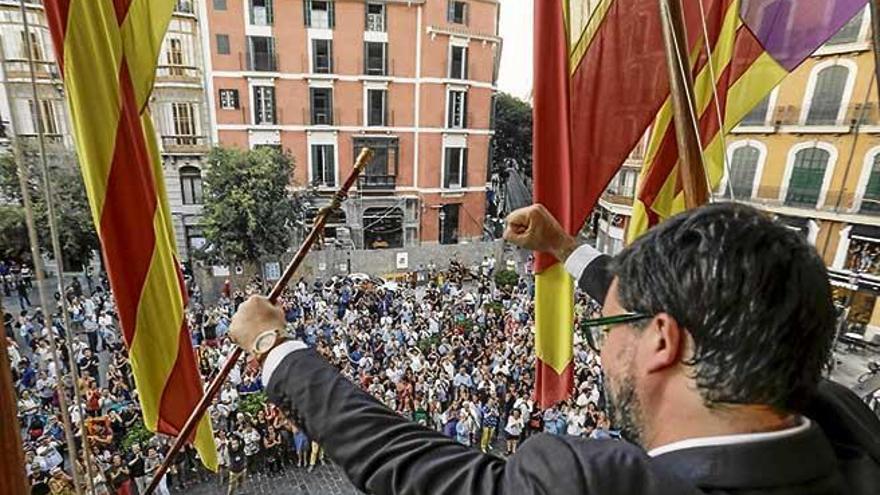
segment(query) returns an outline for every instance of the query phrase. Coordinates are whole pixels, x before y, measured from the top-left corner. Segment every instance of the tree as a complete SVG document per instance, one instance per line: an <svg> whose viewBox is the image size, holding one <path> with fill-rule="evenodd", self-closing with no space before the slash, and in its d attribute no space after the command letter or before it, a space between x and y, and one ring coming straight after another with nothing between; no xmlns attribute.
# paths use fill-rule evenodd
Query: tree
<svg viewBox="0 0 880 495"><path fill-rule="evenodd" d="M80 269L91 260L94 252L101 247L94 225L84 185L73 154L66 151L50 151L47 157L59 238L65 269L71 271ZM22 145L23 159L28 177L28 185L40 247L43 253L52 256L52 248L48 217L48 211L43 188L42 172L39 157L33 149ZM5 153L0 158L0 196L7 201L4 221L12 222L17 215L20 219L24 242L27 243L22 200L15 157L10 153ZM4 238L3 243L12 242ZM21 260L31 259L29 255ZM9 231L4 228L4 236Z"/></svg>
<svg viewBox="0 0 880 495"><path fill-rule="evenodd" d="M28 238L23 211L21 207L13 205L0 206L0 232L2 232L2 236L0 236L0 260L22 262L29 262L30 258Z"/></svg>
<svg viewBox="0 0 880 495"><path fill-rule="evenodd" d="M295 220L301 217L302 200L292 192L290 187L295 165L292 155L273 148L264 147L248 151L232 148L214 148L209 155L204 189L203 230L207 243L198 256L210 262L226 264L246 263L255 264L265 257L279 255L290 249Z"/></svg>
<svg viewBox="0 0 880 495"><path fill-rule="evenodd" d="M500 173L515 163L517 169L531 177L532 163L532 108L528 103L506 93L499 93L495 103L495 135L492 141L493 145L493 154L492 173Z"/></svg>

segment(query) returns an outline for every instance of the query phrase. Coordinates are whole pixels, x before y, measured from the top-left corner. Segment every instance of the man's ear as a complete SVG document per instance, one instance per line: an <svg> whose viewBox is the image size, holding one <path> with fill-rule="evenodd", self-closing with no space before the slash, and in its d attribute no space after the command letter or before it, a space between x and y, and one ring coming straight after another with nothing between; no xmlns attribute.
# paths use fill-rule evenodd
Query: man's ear
<svg viewBox="0 0 880 495"><path fill-rule="evenodd" d="M661 371L671 366L675 366L681 359L686 339L686 332L672 316L666 313L658 313L643 331L643 344L646 349L647 356L644 362L648 372L654 372Z"/></svg>

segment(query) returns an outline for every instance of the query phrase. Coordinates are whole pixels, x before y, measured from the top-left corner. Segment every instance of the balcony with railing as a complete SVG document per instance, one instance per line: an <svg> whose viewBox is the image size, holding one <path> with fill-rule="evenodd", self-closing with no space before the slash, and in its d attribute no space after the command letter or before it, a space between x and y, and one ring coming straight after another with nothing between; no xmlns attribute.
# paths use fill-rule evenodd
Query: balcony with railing
<svg viewBox="0 0 880 495"><path fill-rule="evenodd" d="M18 133L16 136L21 143L26 147L33 147L34 150L39 144L39 134L35 133ZM44 133L43 136L44 142L49 146L55 147L60 146L64 146L65 142L65 138L64 134L58 133Z"/></svg>
<svg viewBox="0 0 880 495"><path fill-rule="evenodd" d="M389 190L394 190L396 187L396 175L361 175L358 180L358 188L362 190L368 190L375 191L380 190L384 191Z"/></svg>
<svg viewBox="0 0 880 495"><path fill-rule="evenodd" d="M167 153L204 153L209 151L209 144L206 136L187 135L163 135L161 138L163 151Z"/></svg>
<svg viewBox="0 0 880 495"><path fill-rule="evenodd" d="M156 72L157 82L186 82L201 83L201 71L200 67L181 65L159 65Z"/></svg>
<svg viewBox="0 0 880 495"><path fill-rule="evenodd" d="M267 52L253 52L249 50L246 55L247 65L247 70L251 71L274 72L278 70L277 57L275 53Z"/></svg>
<svg viewBox="0 0 880 495"><path fill-rule="evenodd" d="M25 58L9 58L3 61L5 71L8 79L30 78L30 62ZM35 74L38 79L55 79L60 80L61 76L56 62L44 60L33 60Z"/></svg>
<svg viewBox="0 0 880 495"><path fill-rule="evenodd" d="M832 127L841 128L846 127L851 128L858 124L862 126L875 126L880 125L880 112L876 103L870 102L865 105L858 103L851 104L841 113L840 107L818 108L812 108L808 109L805 116L803 107L795 105L780 105L772 110L771 117L765 126L764 122L752 121L747 124L739 124L737 131L747 132L751 126L764 129L768 126L774 127L778 131L782 126L805 128L825 128Z"/></svg>

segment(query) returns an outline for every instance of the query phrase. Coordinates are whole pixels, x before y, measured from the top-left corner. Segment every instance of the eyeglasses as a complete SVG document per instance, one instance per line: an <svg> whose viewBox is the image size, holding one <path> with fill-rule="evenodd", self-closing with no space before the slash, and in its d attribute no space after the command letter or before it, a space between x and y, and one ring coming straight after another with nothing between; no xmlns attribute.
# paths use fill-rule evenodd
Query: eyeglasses
<svg viewBox="0 0 880 495"><path fill-rule="evenodd" d="M639 313L626 313L617 315L585 320L581 323L580 327L584 332L589 346L596 354L600 353L608 332L618 325L628 324L652 318L652 316Z"/></svg>

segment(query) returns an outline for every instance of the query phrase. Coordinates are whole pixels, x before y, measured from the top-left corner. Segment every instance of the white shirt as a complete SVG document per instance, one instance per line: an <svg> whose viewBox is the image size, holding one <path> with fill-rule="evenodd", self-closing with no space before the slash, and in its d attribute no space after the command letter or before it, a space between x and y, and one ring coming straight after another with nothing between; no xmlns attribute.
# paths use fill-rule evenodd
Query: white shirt
<svg viewBox="0 0 880 495"><path fill-rule="evenodd" d="M722 446L776 440L796 435L804 432L810 428L811 422L807 417L801 417L799 425L782 430L770 432L727 435L687 439L662 446L654 448L647 452L649 456L654 457L675 451L692 448L712 446Z"/></svg>

